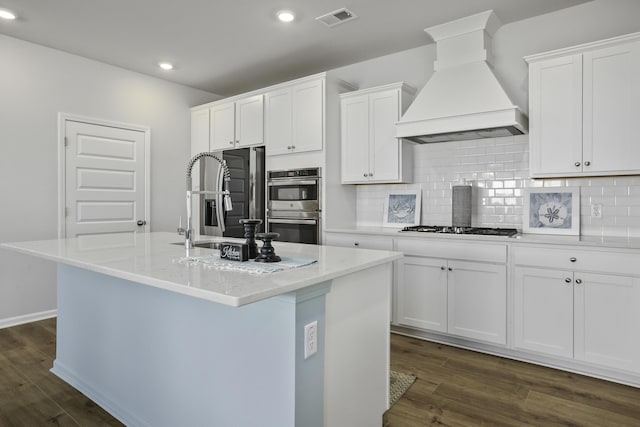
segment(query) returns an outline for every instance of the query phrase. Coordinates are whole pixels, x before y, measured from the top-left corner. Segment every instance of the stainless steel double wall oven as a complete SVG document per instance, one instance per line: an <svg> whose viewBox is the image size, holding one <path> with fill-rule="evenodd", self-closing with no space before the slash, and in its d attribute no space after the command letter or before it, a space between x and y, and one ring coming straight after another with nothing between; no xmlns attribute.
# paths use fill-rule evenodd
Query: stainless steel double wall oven
<svg viewBox="0 0 640 427"><path fill-rule="evenodd" d="M276 232L280 234L278 240L298 243L319 244L321 239L321 168L308 168L291 170L269 171L267 181L267 228L269 232Z"/></svg>

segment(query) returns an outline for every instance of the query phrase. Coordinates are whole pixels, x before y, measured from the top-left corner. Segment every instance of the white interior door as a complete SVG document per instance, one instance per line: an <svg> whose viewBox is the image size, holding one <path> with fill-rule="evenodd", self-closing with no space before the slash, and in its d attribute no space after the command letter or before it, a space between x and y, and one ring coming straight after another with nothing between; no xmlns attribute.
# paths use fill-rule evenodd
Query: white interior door
<svg viewBox="0 0 640 427"><path fill-rule="evenodd" d="M65 237L77 237L81 239L92 239L98 236L110 235L115 238L132 237L136 233L145 232L148 226L146 168L146 147L147 133L143 130L118 127L65 119L64 124L65 147L64 186L65 226Z"/></svg>

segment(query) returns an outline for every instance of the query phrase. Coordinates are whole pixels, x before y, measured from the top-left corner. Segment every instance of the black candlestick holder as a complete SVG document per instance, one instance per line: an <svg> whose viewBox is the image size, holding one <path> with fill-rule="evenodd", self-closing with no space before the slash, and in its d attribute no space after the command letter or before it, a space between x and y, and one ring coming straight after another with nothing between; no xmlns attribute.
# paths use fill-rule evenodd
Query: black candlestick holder
<svg viewBox="0 0 640 427"><path fill-rule="evenodd" d="M258 248L255 240L255 236L258 225L262 224L262 219L240 219L239 221L244 227L244 236L247 244L249 248L249 259L253 259L257 257L258 253Z"/></svg>
<svg viewBox="0 0 640 427"><path fill-rule="evenodd" d="M271 244L271 241L279 237L279 233L257 233L256 238L264 242L262 247L260 250L260 254L255 259L256 262L266 262L264 263L280 262L281 258L275 254L275 250Z"/></svg>

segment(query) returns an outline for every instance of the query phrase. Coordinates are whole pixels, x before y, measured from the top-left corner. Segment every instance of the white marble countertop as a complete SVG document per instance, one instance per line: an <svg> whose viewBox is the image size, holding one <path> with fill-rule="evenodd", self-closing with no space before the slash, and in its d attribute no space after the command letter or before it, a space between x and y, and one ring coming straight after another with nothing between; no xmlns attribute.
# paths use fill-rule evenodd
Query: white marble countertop
<svg viewBox="0 0 640 427"><path fill-rule="evenodd" d="M111 237L92 237L91 240L74 238L10 243L0 245L4 248L104 274L231 306L240 306L300 289L401 258L403 254L396 252L380 251L287 243L274 241L273 245L278 255L296 258L313 259L318 261L307 266L267 274L257 275L239 271L225 271L210 269L200 264L192 265L177 261L186 256L184 247L173 243L183 242L184 237L174 233L154 232L134 235L124 240ZM211 249L194 248L192 256L204 256L219 252ZM235 239L203 236L195 241L234 241Z"/></svg>
<svg viewBox="0 0 640 427"><path fill-rule="evenodd" d="M472 241L485 241L501 243L543 244L573 246L594 248L598 247L602 248L625 249L640 249L640 238L631 238L612 236L573 236L520 233L512 237L475 235L448 234L436 233L406 232L400 232L398 228L374 227L356 227L354 228L345 228L325 229L324 232L331 233L362 234L396 237L417 237L429 239L450 239Z"/></svg>

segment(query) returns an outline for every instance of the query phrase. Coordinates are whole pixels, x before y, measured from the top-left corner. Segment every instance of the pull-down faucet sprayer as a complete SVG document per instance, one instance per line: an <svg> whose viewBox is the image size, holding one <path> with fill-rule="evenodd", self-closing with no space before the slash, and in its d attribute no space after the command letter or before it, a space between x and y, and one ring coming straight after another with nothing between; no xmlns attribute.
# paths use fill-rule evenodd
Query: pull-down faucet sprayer
<svg viewBox="0 0 640 427"><path fill-rule="evenodd" d="M184 231L185 239L185 248L187 252L187 257L190 257L190 251L194 246L192 220L192 194L208 194L218 196L218 202L216 208L218 223L222 231L224 231L224 216L220 206L224 206L224 211L232 211L232 203L229 190L230 173L225 160L220 159L214 152L202 152L193 156L190 160L187 166L186 177L186 195L187 223ZM211 157L220 163L221 167L218 176L216 191L193 191L192 186L192 170L195 163L203 157Z"/></svg>

